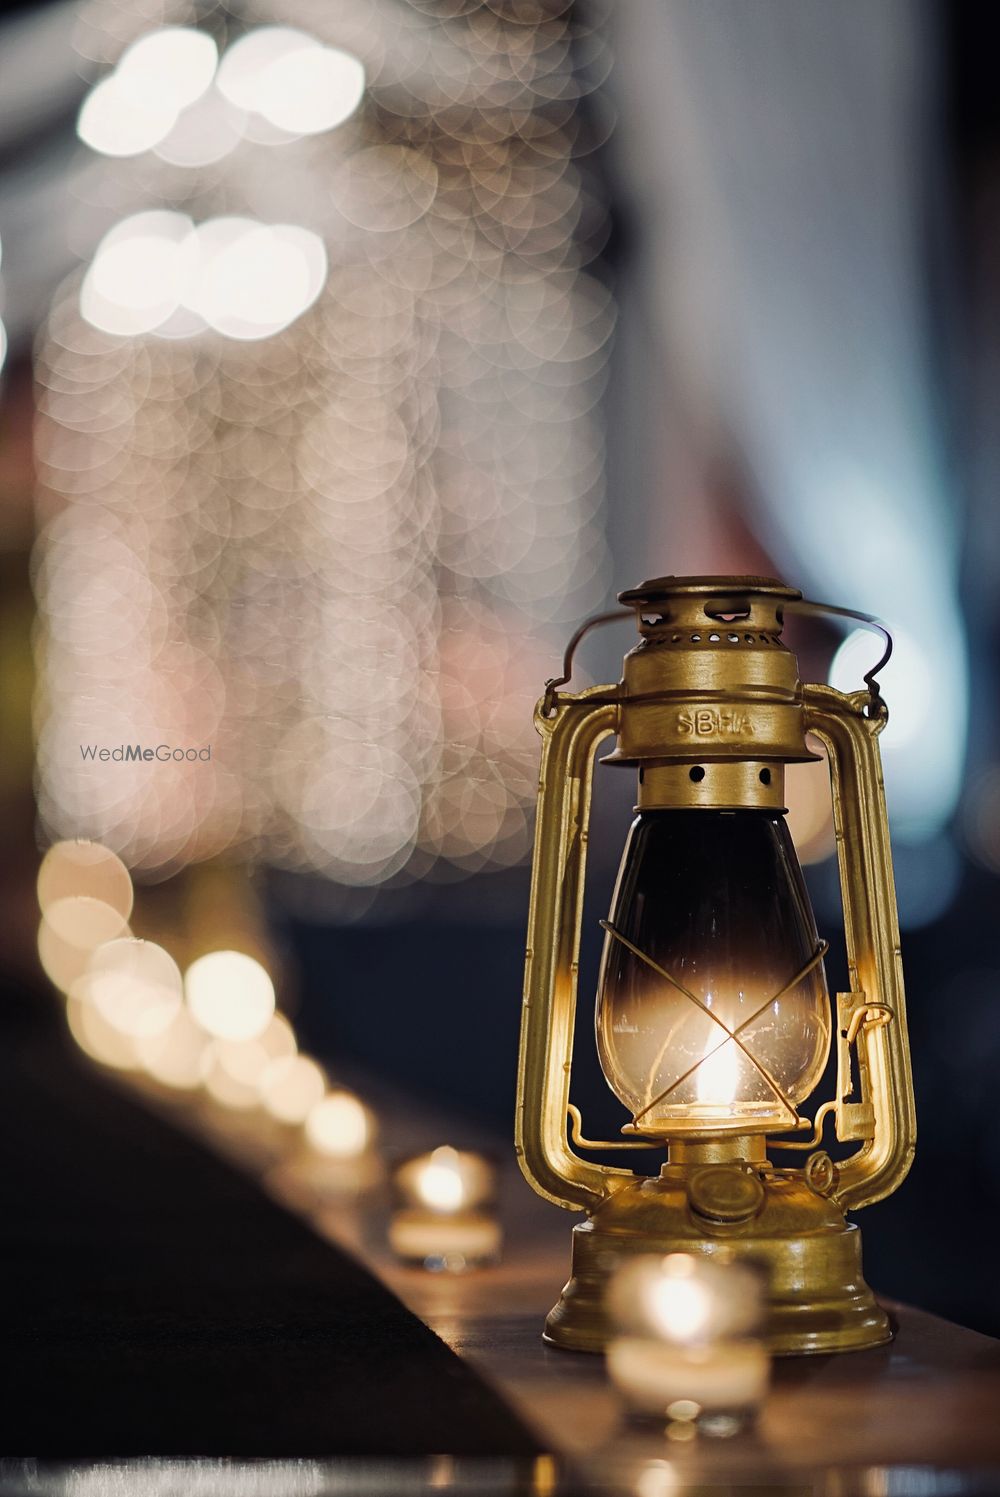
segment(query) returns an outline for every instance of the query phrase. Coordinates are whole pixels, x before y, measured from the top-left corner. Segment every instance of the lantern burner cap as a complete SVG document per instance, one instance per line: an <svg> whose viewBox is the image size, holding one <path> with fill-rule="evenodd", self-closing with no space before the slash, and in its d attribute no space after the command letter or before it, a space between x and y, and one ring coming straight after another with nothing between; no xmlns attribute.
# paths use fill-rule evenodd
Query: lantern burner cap
<svg viewBox="0 0 1000 1497"><path fill-rule="evenodd" d="M620 603L636 608L639 631L647 636L669 625L698 628L724 622L744 622L751 627L781 633L784 605L800 601L802 593L774 578L743 576L668 576L649 580L618 595Z"/></svg>

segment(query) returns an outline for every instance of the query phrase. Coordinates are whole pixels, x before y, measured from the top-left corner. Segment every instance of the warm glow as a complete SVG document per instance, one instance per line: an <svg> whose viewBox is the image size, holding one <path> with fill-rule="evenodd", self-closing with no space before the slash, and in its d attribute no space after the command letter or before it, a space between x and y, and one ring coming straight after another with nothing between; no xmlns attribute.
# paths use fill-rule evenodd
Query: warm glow
<svg viewBox="0 0 1000 1497"><path fill-rule="evenodd" d="M145 90L141 78L124 78L115 73L98 83L83 102L77 121L77 132L80 139L98 153L113 157L131 157L150 149L169 134L178 117L178 107L168 93Z"/></svg>
<svg viewBox="0 0 1000 1497"><path fill-rule="evenodd" d="M417 1193L425 1204L438 1211L447 1212L456 1210L466 1203L466 1190L459 1163L459 1156L456 1150L446 1145L433 1150L428 1162L418 1172L414 1182Z"/></svg>
<svg viewBox="0 0 1000 1497"><path fill-rule="evenodd" d="M193 247L191 220L186 215L166 210L155 210L130 216L111 229L101 241L83 281L80 294L81 314L91 325L109 333L130 337L154 330L169 319L180 304L191 270Z"/></svg>
<svg viewBox="0 0 1000 1497"><path fill-rule="evenodd" d="M785 768L785 798L788 809L787 824L801 864L806 865L819 862L832 855L835 849L832 800L828 766L824 755L823 763L788 764Z"/></svg>
<svg viewBox="0 0 1000 1497"><path fill-rule="evenodd" d="M381 41L351 8L282 11L297 27L256 25L266 12L169 11L204 18L204 42L155 25L163 7L97 6L93 53L109 58L129 42L117 88L156 50L179 103L204 83L213 62L208 35L227 40L214 79L157 140L162 122L113 148L137 149L153 138L152 153L87 182L88 219L105 212L132 218L121 252L56 294L36 351L38 488L38 818L44 837L87 835L109 841L133 869L158 875L225 854L334 880L359 913L385 880L413 881L439 867L450 879L517 864L527 855L537 778L532 708L564 624L599 606L611 582L604 518L602 400L616 313L610 288L585 268L602 233L601 197L586 182L592 120L578 98L602 74L606 37L569 10L536 26L499 22L482 6L445 23L432 6L406 6ZM217 742L211 764L140 767L81 760L80 741L122 743L143 723L179 742ZM379 86L378 120L368 121L366 98L350 119L329 129L361 96L363 63ZM139 208L160 201L184 221L134 224ZM242 217L218 237L205 214ZM573 58L579 46L596 65L581 72ZM281 224L301 204L301 229Z"/></svg>
<svg viewBox="0 0 1000 1497"><path fill-rule="evenodd" d="M98 947L127 933L127 923L119 911L101 900L84 895L56 898L49 904L38 930L38 954L43 969L51 982L65 994L86 971L92 954Z"/></svg>
<svg viewBox="0 0 1000 1497"><path fill-rule="evenodd" d="M608 1286L608 1309L613 1324L620 1333L684 1346L747 1334L758 1328L763 1310L763 1282L760 1274L744 1264L719 1261L699 1254L672 1253L662 1257L646 1254L623 1258Z"/></svg>
<svg viewBox="0 0 1000 1497"><path fill-rule="evenodd" d="M183 110L200 98L210 86L217 65L217 48L208 34L186 27L163 27L141 37L126 49L113 72L90 91L78 115L77 132L81 140L98 153L114 157L132 157L160 144L171 132Z"/></svg>
<svg viewBox="0 0 1000 1497"><path fill-rule="evenodd" d="M155 155L168 163L189 169L203 167L219 161L238 145L244 136L244 116L213 88L181 113L168 135L154 146Z"/></svg>
<svg viewBox="0 0 1000 1497"><path fill-rule="evenodd" d="M217 88L231 103L247 111L254 111L259 103L261 83L269 70L285 58L317 44L306 32L282 26L255 27L228 47L220 63L217 78Z"/></svg>
<svg viewBox="0 0 1000 1497"><path fill-rule="evenodd" d="M80 289L80 311L89 324L111 334L130 336L162 330L164 336L188 335L210 327L227 337L246 342L271 337L295 321L316 300L326 280L328 265L324 242L312 231L290 224L267 225L248 217L229 216L211 219L196 227L188 216L166 209L131 215L102 238Z"/></svg>
<svg viewBox="0 0 1000 1497"><path fill-rule="evenodd" d="M358 59L340 50L311 44L288 51L271 63L259 77L254 108L272 124L292 134L311 135L333 129L352 115L362 100L365 88L365 70Z"/></svg>
<svg viewBox="0 0 1000 1497"><path fill-rule="evenodd" d="M116 910L125 921L130 917L133 901L133 888L130 874L121 859L110 849L96 842L80 841L60 841L47 850L40 867L37 882L38 903L44 915L55 901L77 896L86 896Z"/></svg>
<svg viewBox="0 0 1000 1497"><path fill-rule="evenodd" d="M102 944L93 954L86 971L73 988L73 995L91 1004L112 1028L133 1038L161 1034L168 1028L180 1010L182 1002L182 979L176 964L165 950L154 943L133 938L124 938Z"/></svg>
<svg viewBox="0 0 1000 1497"><path fill-rule="evenodd" d="M317 134L335 128L353 114L362 100L365 87L365 68L357 58L338 49L324 46L306 33L289 27L269 26L254 29L234 43L224 55L218 74L218 89L233 106L258 115L289 136Z"/></svg>
<svg viewBox="0 0 1000 1497"><path fill-rule="evenodd" d="M600 977L596 1018L599 1056L606 1078L641 1130L670 1138L680 1133L763 1132L795 1125L794 1108L812 1091L822 1075L830 1045L830 1008L816 923L784 818L751 810L737 812L664 810L639 815L630 829L612 908Z"/></svg>
<svg viewBox="0 0 1000 1497"><path fill-rule="evenodd" d="M183 1006L177 1012L167 1028L155 1035L139 1035L135 1041L135 1051L139 1063L152 1079L167 1087L179 1090L193 1090L202 1083L206 1067L206 1054L212 1042Z"/></svg>
<svg viewBox="0 0 1000 1497"><path fill-rule="evenodd" d="M266 1029L274 1013L275 995L271 978L261 964L247 954L229 950L212 952L200 957L188 968L184 981L187 1003L194 1018L209 1035L222 1040L252 1040Z"/></svg>
<svg viewBox="0 0 1000 1497"><path fill-rule="evenodd" d="M267 1111L280 1122L291 1124L304 1124L312 1109L323 1096L326 1089L326 1079L320 1066L310 1058L301 1054L272 1061L262 1075L259 1087L260 1100Z"/></svg>
<svg viewBox="0 0 1000 1497"><path fill-rule="evenodd" d="M400 1197L410 1205L444 1213L474 1208L491 1198L494 1188L494 1172L489 1162L481 1155L456 1149L450 1146L439 1146L428 1154L404 1161L395 1172L395 1184Z"/></svg>
<svg viewBox="0 0 1000 1497"><path fill-rule="evenodd" d="M223 1105L239 1109L249 1109L259 1105L261 1084L268 1069L273 1063L295 1055L297 1047L293 1030L283 1015L275 1013L261 1034L249 1040L216 1040L212 1045L204 1071L204 1084L211 1096Z"/></svg>
<svg viewBox="0 0 1000 1497"><path fill-rule="evenodd" d="M162 27L141 37L127 48L116 66L116 76L131 83L146 96L166 100L177 109L191 105L208 89L215 74L218 58L216 44L207 33L186 27Z"/></svg>
<svg viewBox="0 0 1000 1497"><path fill-rule="evenodd" d="M328 1093L311 1108L305 1121L305 1134L310 1145L321 1154L340 1159L354 1158L363 1154L371 1142L373 1129L369 1111L358 1098L349 1092L341 1090Z"/></svg>
<svg viewBox="0 0 1000 1497"><path fill-rule="evenodd" d="M651 1282L648 1288L647 1309L652 1325L670 1340L687 1342L697 1338L705 1330L711 1310L711 1297L705 1285L694 1278L690 1261L679 1255L669 1255L664 1261L662 1274Z"/></svg>
<svg viewBox="0 0 1000 1497"><path fill-rule="evenodd" d="M699 1102L718 1104L731 1103L736 1098L739 1076L739 1055L736 1041L723 1039L722 1028L716 1028L710 1033L706 1046L705 1055L696 1072L697 1096Z"/></svg>
<svg viewBox="0 0 1000 1497"><path fill-rule="evenodd" d="M241 1041L220 1040L215 1043L213 1054L218 1066L235 1080L254 1088L258 1087L267 1068L273 1061L295 1055L297 1048L294 1032L284 1015L275 1013L262 1033L253 1039Z"/></svg>
<svg viewBox="0 0 1000 1497"><path fill-rule="evenodd" d="M327 257L322 241L311 231L291 225L264 225L250 218L230 217L209 220L197 230L194 268L183 294L184 304L218 332L241 341L270 337L290 324L310 306L321 290L327 274Z"/></svg>
<svg viewBox="0 0 1000 1497"><path fill-rule="evenodd" d="M139 1065L135 1039L112 1026L92 1003L71 995L67 1005L67 1019L70 1031L79 1046L90 1058L115 1069L134 1070Z"/></svg>
<svg viewBox="0 0 1000 1497"><path fill-rule="evenodd" d="M455 1169L445 1164L436 1163L428 1166L420 1180L419 1189L426 1203L435 1210L450 1211L458 1209L464 1202L464 1190L461 1178Z"/></svg>
<svg viewBox="0 0 1000 1497"><path fill-rule="evenodd" d="M204 1088L211 1098L220 1105L235 1111L249 1111L259 1106L259 1098L256 1086L250 1085L233 1076L218 1064L217 1056L210 1052L206 1059L203 1078Z"/></svg>

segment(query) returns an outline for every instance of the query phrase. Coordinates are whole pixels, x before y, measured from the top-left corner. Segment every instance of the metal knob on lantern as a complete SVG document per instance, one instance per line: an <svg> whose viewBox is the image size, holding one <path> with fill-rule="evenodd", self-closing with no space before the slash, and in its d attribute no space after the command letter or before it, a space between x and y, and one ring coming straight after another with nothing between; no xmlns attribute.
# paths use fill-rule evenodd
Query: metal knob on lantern
<svg viewBox="0 0 1000 1497"><path fill-rule="evenodd" d="M878 742L887 714L875 680L892 644L856 694L800 682L797 661L781 639L785 612L830 611L880 626L868 616L805 602L800 592L767 578L668 576L619 595L636 617L641 641L626 657L620 684L565 692L579 631L569 647L563 678L550 683L535 715L542 751L526 964L516 1127L521 1168L537 1193L588 1218L573 1230L573 1275L545 1324L546 1339L569 1349L601 1351L610 1335L604 1302L606 1280L623 1254L689 1252L743 1256L766 1268L770 1286L767 1337L775 1354L817 1353L863 1348L891 1339L891 1323L862 1277L859 1230L844 1214L888 1196L902 1182L914 1154L915 1124L892 868ZM632 1116L614 1143L589 1141L570 1091L579 948L594 759L598 744L614 735L616 746L604 762L638 770L637 803L607 921L596 1008L596 1040L604 1077ZM784 766L813 759L806 734L821 740L829 759L850 984L831 1006L814 916L785 820ZM613 1147L665 1150L658 1176L610 1167L584 1157ZM836 1093L809 1119L800 1110L823 1076L832 1043L837 1049ZM824 1125L832 1113L837 1140L858 1147L837 1164L822 1147ZM806 1154L802 1167L777 1167L769 1156L789 1149Z"/></svg>

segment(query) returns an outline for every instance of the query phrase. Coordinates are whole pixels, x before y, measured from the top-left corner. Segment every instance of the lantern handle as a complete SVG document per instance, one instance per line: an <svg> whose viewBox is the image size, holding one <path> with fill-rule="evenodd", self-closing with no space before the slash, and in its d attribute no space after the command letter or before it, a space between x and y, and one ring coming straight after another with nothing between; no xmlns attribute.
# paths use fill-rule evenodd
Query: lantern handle
<svg viewBox="0 0 1000 1497"><path fill-rule="evenodd" d="M583 640L591 631L616 621L634 616L634 610L620 608L591 616L582 623L572 635L565 649L563 660L563 674L546 682L541 707L541 715L546 718L551 718L556 707L556 694L559 688L568 684L572 676L574 657L577 649Z"/></svg>
<svg viewBox="0 0 1000 1497"><path fill-rule="evenodd" d="M783 603L782 611L811 617L826 616L850 619L881 635L884 642L883 654L862 678L869 692L868 716L887 721L888 709L877 678L890 660L893 650L892 635L886 624L876 616L862 611L806 599L796 599ZM634 610L630 608L619 608L590 616L575 631L568 642L564 653L562 675L546 680L541 712L543 717L551 718L555 710L557 691L571 681L576 651L587 635L598 628L633 616Z"/></svg>
<svg viewBox="0 0 1000 1497"><path fill-rule="evenodd" d="M876 678L888 663L893 651L892 635L884 622L874 615L840 606L804 599L799 599L785 603L782 609L807 616L832 616L854 620L864 627L880 634L884 641L884 650L878 661L863 677L869 692L868 716L875 719L888 720L888 709Z"/></svg>

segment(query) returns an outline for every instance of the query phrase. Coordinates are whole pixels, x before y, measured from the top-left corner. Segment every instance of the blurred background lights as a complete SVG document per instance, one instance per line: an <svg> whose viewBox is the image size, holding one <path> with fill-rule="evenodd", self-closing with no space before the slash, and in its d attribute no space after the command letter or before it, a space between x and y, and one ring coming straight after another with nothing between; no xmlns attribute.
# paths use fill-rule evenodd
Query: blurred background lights
<svg viewBox="0 0 1000 1497"><path fill-rule="evenodd" d="M134 1071L140 1066L136 1040L110 1023L95 1005L76 995L71 995L67 1005L67 1021L71 1034L85 1054L102 1065L125 1071Z"/></svg>
<svg viewBox="0 0 1000 1497"><path fill-rule="evenodd" d="M135 79L159 46L175 122L140 163L105 163L107 203L126 215L106 233L83 276L57 295L36 352L40 536L33 561L40 612L37 709L39 812L45 835L99 837L136 869L162 875L221 853L362 888L506 868L526 857L537 769L532 707L572 624L606 599L611 574L604 527L602 398L615 322L614 297L593 269L608 228L587 164L592 140L572 48L584 39L596 79L607 57L599 26L543 7L515 20L475 10L442 16L409 7L405 29L386 15L312 17L317 32L278 24L233 29L213 77L211 48L157 31L126 39L115 8L96 0L89 21L94 53L109 61L127 44L112 78ZM157 765L155 774L80 760L80 743L132 741L141 733L154 742L212 744L210 763Z"/></svg>
<svg viewBox="0 0 1000 1497"><path fill-rule="evenodd" d="M212 219L195 228L187 216L166 209L140 213L121 222L104 237L84 278L80 298L81 315L93 326L108 333L133 336L160 329L189 333L207 325L226 336L244 341L268 337L289 325L309 307L322 290L328 268L323 242L311 231L290 225L268 226L242 216ZM195 317L174 330L164 327L178 311L187 311Z"/></svg>
<svg viewBox="0 0 1000 1497"><path fill-rule="evenodd" d="M82 283L80 298L81 313L89 323L105 332L127 336L148 332L162 325L179 306L191 273L193 254L191 221L184 215L163 209L136 214L117 225L102 240Z"/></svg>
<svg viewBox="0 0 1000 1497"><path fill-rule="evenodd" d="M132 911L133 891L131 876L120 858L108 848L98 843L80 840L60 842L49 848L42 859L37 880L37 897L43 916L56 901L82 895L100 901L118 913L123 922L128 919Z"/></svg>
<svg viewBox="0 0 1000 1497"><path fill-rule="evenodd" d="M268 1113L278 1121L288 1124L301 1124L305 1122L314 1106L320 1101L326 1090L325 1076L319 1065L307 1056L295 1055L273 1060L260 1077L259 1090L260 1099Z"/></svg>
<svg viewBox="0 0 1000 1497"><path fill-rule="evenodd" d="M216 331L235 339L250 340L272 336L293 322L313 303L323 287L327 270L326 252L320 239L308 230L290 225L267 226L245 218L234 217L211 220L195 231L196 248L190 264L190 277L179 299Z"/></svg>
<svg viewBox="0 0 1000 1497"><path fill-rule="evenodd" d="M169 134L178 117L179 110L169 93L147 92L140 77L127 78L112 74L96 85L82 105L77 122L77 132L82 141L100 154L113 157L135 156L147 151Z"/></svg>
<svg viewBox="0 0 1000 1497"><path fill-rule="evenodd" d="M153 1034L140 1034L135 1041L135 1054L137 1062L154 1081L172 1090L191 1091L200 1086L205 1076L207 1051L212 1042L187 1009L180 1007L167 1027Z"/></svg>
<svg viewBox="0 0 1000 1497"><path fill-rule="evenodd" d="M886 791L893 830L906 842L917 843L932 839L944 826L956 807L964 761L966 703L964 649L960 635L949 639L957 627L946 606L933 612L935 627L929 631L921 598L919 635L893 619L890 595L883 616L893 636L893 654L878 678L889 707L889 720L879 740L885 766ZM879 638L864 629L850 633L835 653L829 672L830 684L847 693L863 689L863 677L880 656Z"/></svg>
<svg viewBox="0 0 1000 1497"><path fill-rule="evenodd" d="M934 683L924 651L914 639L902 629L893 628L893 650L889 663L878 676L890 707L889 723L881 735L880 746L883 752L890 750L895 753L928 732L934 711ZM873 666L880 652L879 639L867 630L856 630L847 636L835 653L829 671L830 684L845 693L864 689L863 674Z"/></svg>
<svg viewBox="0 0 1000 1497"><path fill-rule="evenodd" d="M127 923L120 910L100 899L87 895L71 895L53 899L47 904L38 931L38 953L43 970L56 987L66 994L87 971L93 952L105 942L114 940L127 932Z"/></svg>
<svg viewBox="0 0 1000 1497"><path fill-rule="evenodd" d="M335 127L352 115L362 100L365 86L364 68L356 58L336 49L314 46L308 46L285 54L268 68L261 79L257 110L274 125L294 134L317 134Z"/></svg>
<svg viewBox="0 0 1000 1497"><path fill-rule="evenodd" d="M82 977L73 985L72 996L93 1005L107 1023L120 1033L134 1037L159 1035L166 1031L180 1011L182 1000L182 981L177 965L165 950L154 943L133 938L123 938L104 943L95 950Z"/></svg>
<svg viewBox="0 0 1000 1497"><path fill-rule="evenodd" d="M319 1153L334 1159L351 1159L363 1154L373 1141L374 1127L370 1112L357 1096L343 1090L335 1090L327 1093L310 1108L305 1121L305 1135L310 1145Z"/></svg>
<svg viewBox="0 0 1000 1497"><path fill-rule="evenodd" d="M187 27L170 26L157 29L139 38L126 49L116 67L115 76L137 83L147 94L167 96L178 109L191 105L205 93L215 76L218 59L216 44L207 33Z"/></svg>
<svg viewBox="0 0 1000 1497"><path fill-rule="evenodd" d="M345 51L325 46L303 32L288 27L271 26L254 29L235 42L224 55L218 76L219 91L235 106L257 114L290 135L312 135L332 129L350 117L359 106L365 92L365 69L360 60Z"/></svg>
<svg viewBox="0 0 1000 1497"><path fill-rule="evenodd" d="M187 970L184 979L184 991L191 1014L207 1033L220 1040L241 1041L253 1040L267 1028L275 1010L275 995L271 978L259 962L244 953L228 950L211 952L195 960Z"/></svg>
<svg viewBox="0 0 1000 1497"><path fill-rule="evenodd" d="M287 26L260 26L252 29L237 39L227 48L218 70L217 85L220 92L233 104L247 111L255 111L262 96L262 84L269 70L288 56L293 56L318 45L306 32Z"/></svg>
<svg viewBox="0 0 1000 1497"><path fill-rule="evenodd" d="M162 142L171 133L181 112L201 98L212 83L218 59L215 43L206 33L186 27L162 27L137 39L122 55L114 71L95 86L84 101L78 117L77 132L82 141L100 154L113 157L127 157L141 154Z"/></svg>

